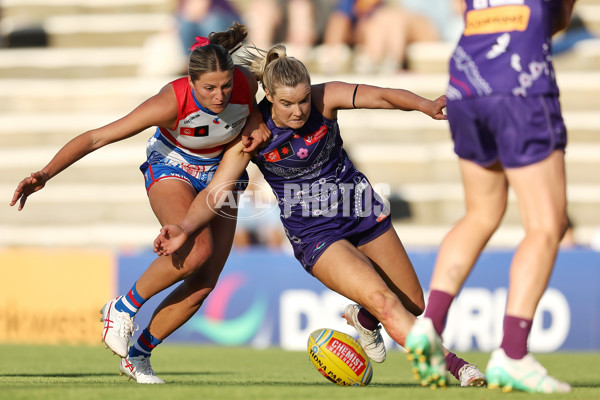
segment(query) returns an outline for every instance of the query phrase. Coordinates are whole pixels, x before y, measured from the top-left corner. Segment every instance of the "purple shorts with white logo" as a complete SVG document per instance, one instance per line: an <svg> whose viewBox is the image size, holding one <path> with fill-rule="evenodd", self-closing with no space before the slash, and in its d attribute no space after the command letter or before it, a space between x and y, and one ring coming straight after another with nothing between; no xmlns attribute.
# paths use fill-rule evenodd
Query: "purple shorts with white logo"
<svg viewBox="0 0 600 400"><path fill-rule="evenodd" d="M389 208L383 201L380 196L375 193L370 184L362 174L358 173L354 176L358 184L351 188L347 187L347 196L335 211L330 210L327 214L315 215L315 209L306 212L312 215L301 215L297 208L288 218L282 218L283 225L294 251L294 254L308 273L312 274L312 268L319 258L327 249L332 244L340 240L346 240L356 247L363 245L377 238L390 229L392 225Z"/></svg>
<svg viewBox="0 0 600 400"><path fill-rule="evenodd" d="M526 166L543 160L555 150L564 150L567 143L566 129L563 121L558 96L542 96L520 97L504 95L492 96L452 101L447 102L447 113L453 140L455 153L461 158L472 161L482 166L489 166L498 161L505 167L510 168Z"/></svg>

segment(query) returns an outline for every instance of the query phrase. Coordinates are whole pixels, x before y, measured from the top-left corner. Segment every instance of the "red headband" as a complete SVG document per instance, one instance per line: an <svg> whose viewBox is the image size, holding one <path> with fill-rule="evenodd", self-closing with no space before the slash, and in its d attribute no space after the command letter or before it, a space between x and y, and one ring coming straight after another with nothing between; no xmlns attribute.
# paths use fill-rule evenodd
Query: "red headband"
<svg viewBox="0 0 600 400"><path fill-rule="evenodd" d="M192 51L196 49L197 48L205 46L209 44L210 44L210 42L208 38L200 36L196 36L195 38L195 42L190 49Z"/></svg>

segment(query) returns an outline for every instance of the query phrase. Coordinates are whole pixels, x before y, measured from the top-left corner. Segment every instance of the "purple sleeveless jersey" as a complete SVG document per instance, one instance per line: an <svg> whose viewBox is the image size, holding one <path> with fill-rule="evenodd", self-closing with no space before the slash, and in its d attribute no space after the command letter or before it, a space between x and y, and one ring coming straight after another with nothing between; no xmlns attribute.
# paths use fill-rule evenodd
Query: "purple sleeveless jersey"
<svg viewBox="0 0 600 400"><path fill-rule="evenodd" d="M561 0L466 0L465 21L465 29L450 59L450 80L446 95L449 101L488 96L496 94L511 94L515 96L546 95L559 95L552 64L551 43L552 27L560 11Z"/></svg>
<svg viewBox="0 0 600 400"><path fill-rule="evenodd" d="M552 28L561 10L561 0L466 0L464 32L450 60L450 81L446 92L448 119L454 143L454 151L460 157L486 167L499 161L504 168L516 168L539 162L557 150L564 150L567 142L566 130L562 117L551 56L551 42Z"/></svg>
<svg viewBox="0 0 600 400"><path fill-rule="evenodd" d="M366 177L356 169L344 150L337 121L327 119L312 106L308 120L301 129L278 128L271 118L270 103L265 97L259 105L264 120L273 135L265 148L261 149L254 160L277 197L280 210L280 217L297 259L309 273L320 255L335 241L345 239L357 246L369 242L388 230L391 225L388 208L374 191Z"/></svg>

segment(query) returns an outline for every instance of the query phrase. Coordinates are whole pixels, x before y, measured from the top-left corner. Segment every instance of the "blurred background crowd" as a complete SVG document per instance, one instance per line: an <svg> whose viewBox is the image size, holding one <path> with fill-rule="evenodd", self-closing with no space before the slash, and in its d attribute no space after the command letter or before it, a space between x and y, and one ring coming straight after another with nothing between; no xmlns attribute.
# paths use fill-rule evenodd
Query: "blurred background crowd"
<svg viewBox="0 0 600 400"><path fill-rule="evenodd" d="M273 43L286 43L289 53L307 63L313 73L393 73L411 69L409 52L412 45L420 43L453 45L459 37L462 27L461 0L200 0L145 0L146 4L172 14L156 23L157 19L148 19L147 23L154 25L155 34L148 37L144 44L151 52L155 46L157 51L166 50L159 46L177 45L184 61L196 36L207 36L210 32L226 30L234 20L249 26L249 43L261 49L268 49ZM42 8L39 1L25 0L20 11L13 10L18 2L14 0L5 0L2 24L2 46L11 48L43 46L51 45L49 35L46 16L27 10L28 2L34 8ZM576 12L570 30L556 40L555 52L559 54L569 50L576 42L596 38L595 33L587 27L580 13ZM60 0L57 4L78 8L87 13L100 6L69 0ZM132 0L122 2L124 6L143 7L145 1ZM156 72L172 72L173 65L155 66ZM109 30L115 22L107 16L104 27ZM585 16L592 24L597 23L598 15ZM167 54L173 55L172 47ZM154 63L162 62L159 57Z"/></svg>
<svg viewBox="0 0 600 400"><path fill-rule="evenodd" d="M1 0L0 5L0 130L0 194L8 204L18 180L41 167L68 138L120 115L176 77L186 73L188 51L195 37L226 29L236 20L249 26L249 44L265 50L275 43L285 43L289 54L304 61L316 80L346 75L344 80L407 88L432 99L445 91L448 57L462 31L461 0L53 0ZM460 179L450 144L447 125L408 114L360 111L340 118L347 148L354 160L374 183L384 183L400 237L410 246L436 246L446 230L462 213ZM152 220L137 166L143 161L143 143L149 135L92 156L56 180L20 214L6 206L0 213L0 246L19 246L27 244L54 245L149 246L158 226L144 224ZM600 0L579 0L569 30L558 35L553 44L563 107L571 141L567 151L571 229L567 245L600 246L600 131L597 122L600 92ZM240 218L236 245L239 249L258 244L278 249L286 242L275 211L259 221ZM495 238L497 245L513 245L519 238L517 210L509 208L502 231ZM267 192L263 204L275 204ZM240 215L250 215L252 210L241 210Z"/></svg>

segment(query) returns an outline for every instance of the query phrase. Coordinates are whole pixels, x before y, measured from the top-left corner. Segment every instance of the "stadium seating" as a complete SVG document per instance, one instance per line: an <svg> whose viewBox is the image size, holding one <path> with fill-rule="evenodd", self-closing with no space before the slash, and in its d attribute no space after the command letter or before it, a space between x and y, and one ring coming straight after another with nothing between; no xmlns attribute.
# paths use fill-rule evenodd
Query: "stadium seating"
<svg viewBox="0 0 600 400"><path fill-rule="evenodd" d="M146 65L159 62L148 50L149 41L170 31L174 23L167 0L3 0L0 4L0 31L4 40L0 54L0 196L8 203L19 180L43 166L61 146L78 133L110 122L128 112L178 75L174 72L165 75L147 73ZM0 243L5 246L41 245L130 247L149 246L159 227L148 205L138 167L145 159L145 142L151 130L133 138L97 151L51 181L47 188L32 197L22 213L6 206L0 209ZM436 246L449 227L463 212L460 179L446 123L432 120L416 113L359 110L339 113L346 147L354 161L393 203L404 207L393 212L399 217L395 221L400 236L407 246ZM589 244L600 229L600 129L597 122L600 105L600 42L596 39L579 43L556 59L562 104L570 138L567 154L569 213L581 244ZM445 91L447 60L452 46L438 43L413 45L408 54L411 72L385 76L313 76L314 82L336 79L409 89L433 99ZM513 197L502 228L492 240L493 245L510 246L519 241L518 214ZM577 5L587 25L596 35L600 35L600 0L581 0ZM46 35L48 47L12 47L9 38L41 31Z"/></svg>

